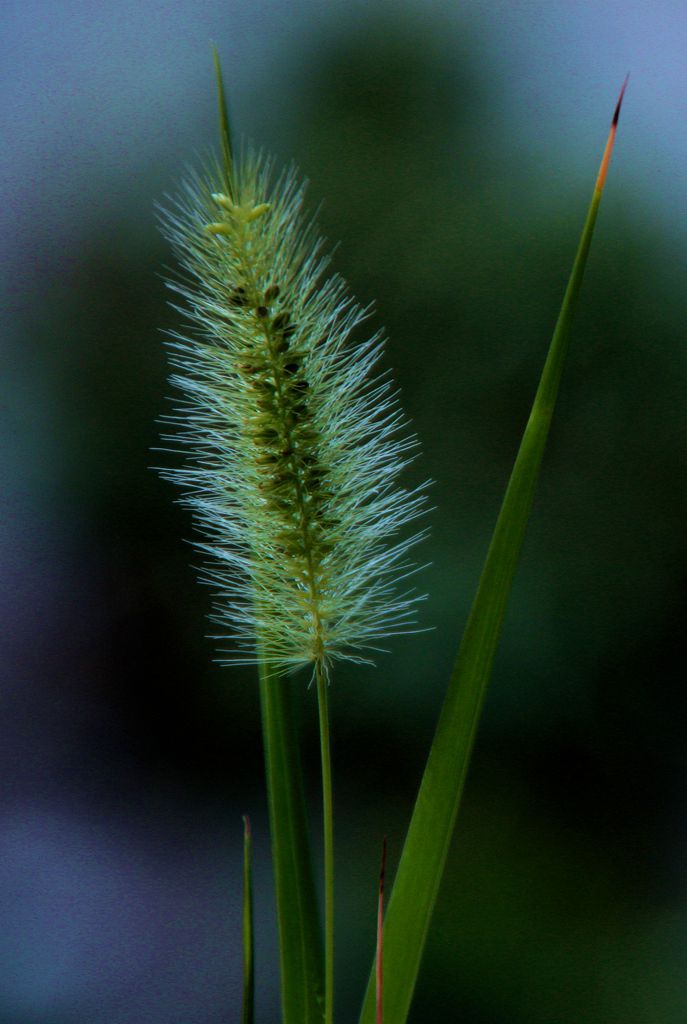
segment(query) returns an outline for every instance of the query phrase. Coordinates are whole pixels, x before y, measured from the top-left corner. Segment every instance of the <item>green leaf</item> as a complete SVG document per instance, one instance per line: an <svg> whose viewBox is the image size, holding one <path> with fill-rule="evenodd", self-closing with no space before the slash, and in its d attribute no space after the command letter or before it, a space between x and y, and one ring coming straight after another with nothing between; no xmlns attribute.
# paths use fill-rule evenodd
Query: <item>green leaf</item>
<svg viewBox="0 0 687 1024"><path fill-rule="evenodd" d="M440 716L398 868L384 927L385 985L385 1019L391 1024L404 1024L408 1014L467 773L470 756L537 481L568 346L571 322L579 293L615 135L623 86L565 295L535 398L497 522ZM361 1024L373 1024L375 1009L374 965L362 1009Z"/></svg>
<svg viewBox="0 0 687 1024"><path fill-rule="evenodd" d="M213 58L215 71L218 105L220 138L222 149L223 165L227 194L230 194L233 163L233 153L229 118L221 66L217 49L213 46Z"/></svg>
<svg viewBox="0 0 687 1024"><path fill-rule="evenodd" d="M293 713L289 679L260 663L260 691L265 758L279 935L283 1024L321 1024L323 1017L323 958L321 934L310 851L299 751Z"/></svg>

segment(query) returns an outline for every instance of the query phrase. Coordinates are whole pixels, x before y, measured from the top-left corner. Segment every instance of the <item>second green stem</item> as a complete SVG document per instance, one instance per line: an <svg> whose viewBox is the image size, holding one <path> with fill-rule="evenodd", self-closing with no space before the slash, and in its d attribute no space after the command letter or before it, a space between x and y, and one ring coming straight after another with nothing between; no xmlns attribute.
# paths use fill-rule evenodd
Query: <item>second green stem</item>
<svg viewBox="0 0 687 1024"><path fill-rule="evenodd" d="M318 703L322 782L324 854L325 957L325 1024L333 1024L334 975L334 853L333 830L333 811L328 701L328 681L322 666L318 661L315 671Z"/></svg>

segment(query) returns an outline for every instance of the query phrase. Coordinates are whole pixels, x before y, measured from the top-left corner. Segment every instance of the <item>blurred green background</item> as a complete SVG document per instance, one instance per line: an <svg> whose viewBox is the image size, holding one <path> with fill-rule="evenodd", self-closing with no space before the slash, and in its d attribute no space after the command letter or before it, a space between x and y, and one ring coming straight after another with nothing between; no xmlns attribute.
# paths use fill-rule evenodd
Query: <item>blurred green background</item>
<svg viewBox="0 0 687 1024"><path fill-rule="evenodd" d="M685 667L687 600L685 350L685 142L666 133L685 103L685 17L680 5L504 4L339 3L7 4L1 16L9 57L2 75L2 300L6 323L2 382L2 666L0 767L5 781L0 828L0 1021L4 1024L218 1024L239 1016L241 813L252 815L256 837L259 1021L278 1020L275 940L255 673L216 666L207 620L211 593L195 581L192 523L150 466L165 463L156 422L169 408L162 329L178 326L162 281L171 257L156 231L153 206L216 141L210 40L223 55L237 131L307 175L323 231L338 247L335 264L390 336L386 356L424 449L413 479L435 479L422 620L435 631L394 641L375 669L338 670L332 687L338 858L338 1020L354 1021L373 952L377 870L384 833L394 869L450 668L565 285L617 93L629 65L631 79L549 448L412 1018L479 1024L679 1024L687 1015ZM315 704L305 676L296 677L313 814L319 816Z"/></svg>

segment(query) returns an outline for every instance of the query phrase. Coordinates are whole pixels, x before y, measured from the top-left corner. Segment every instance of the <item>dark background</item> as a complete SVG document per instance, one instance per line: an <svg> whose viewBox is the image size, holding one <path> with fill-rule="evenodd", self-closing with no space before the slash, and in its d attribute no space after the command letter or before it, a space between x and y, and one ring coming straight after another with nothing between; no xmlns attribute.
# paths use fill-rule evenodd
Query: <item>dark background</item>
<svg viewBox="0 0 687 1024"><path fill-rule="evenodd" d="M307 175L324 234L339 244L335 264L390 335L387 356L424 449L415 477L435 479L422 619L434 632L395 640L376 668L337 670L332 689L336 796L339 1020L354 1020L373 951L377 869L382 836L389 835L391 868L397 859L447 678L562 295L620 82L633 71L557 413L411 1020L459 1020L464 1024L681 1024L687 1011L685 628L687 610L684 142L674 128L684 110L684 12L669 3L651 16L641 4L616 4L467 4L459 17L442 4L32 4L2 8L7 54L2 80L3 300L1 595L0 1021L4 1024L213 1024L239 1018L241 814L250 813L255 831L259 1021L277 1021L276 948L255 672L218 667L207 634L210 594L195 578L191 522L151 466L164 462L156 422L169 408L162 329L177 326L162 279L172 257L155 229L153 206L216 141L210 41L223 53L236 130ZM296 678L314 819L319 815L315 705L305 675Z"/></svg>

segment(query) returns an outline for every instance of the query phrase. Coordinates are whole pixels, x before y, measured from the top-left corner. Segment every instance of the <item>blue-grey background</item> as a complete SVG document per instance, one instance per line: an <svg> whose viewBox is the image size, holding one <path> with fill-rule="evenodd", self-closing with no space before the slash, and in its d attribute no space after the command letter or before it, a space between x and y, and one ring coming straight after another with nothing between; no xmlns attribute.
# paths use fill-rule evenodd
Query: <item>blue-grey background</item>
<svg viewBox="0 0 687 1024"><path fill-rule="evenodd" d="M687 1011L687 895L685 710L687 353L685 332L687 19L683 3L531 3L36 2L1 5L0 205L2 581L0 739L0 1021L4 1024L215 1024L239 1019L241 813L250 813L255 830L259 1021L277 1021L278 983L256 688L252 672L218 668L206 632L210 594L195 582L190 522L151 467L168 393L161 329L175 326L161 277L171 258L155 228L153 206L215 142L216 128L210 42L222 51L236 131L306 174L325 235L340 242L335 264L391 335L387 353L425 452L416 476L436 479L423 618L434 633L396 640L376 669L337 672L333 688L338 867L338 1019L354 1020L374 944L375 889L381 838L387 833L394 868L449 670L557 310L620 84L631 76L563 390L412 1019L482 1024L681 1024ZM313 694L297 679L313 813L319 814Z"/></svg>

